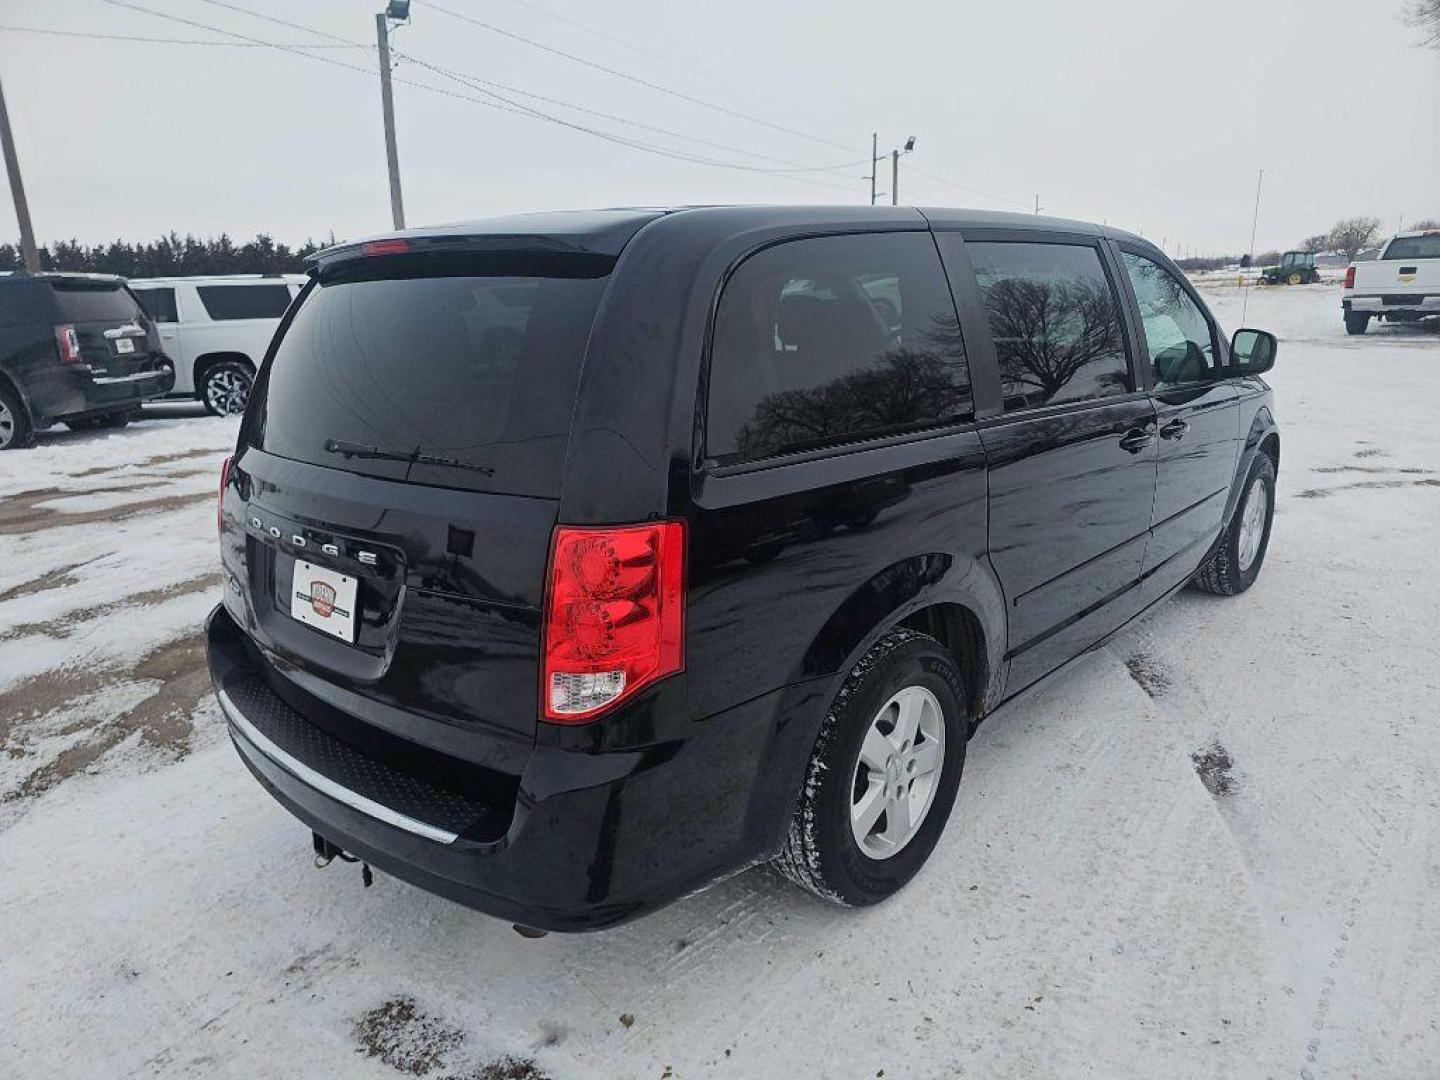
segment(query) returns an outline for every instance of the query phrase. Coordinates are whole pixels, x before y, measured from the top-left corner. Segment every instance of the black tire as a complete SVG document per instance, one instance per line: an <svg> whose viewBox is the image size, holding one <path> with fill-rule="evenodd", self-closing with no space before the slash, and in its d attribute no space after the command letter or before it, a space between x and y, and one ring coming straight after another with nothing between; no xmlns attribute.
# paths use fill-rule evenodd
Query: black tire
<svg viewBox="0 0 1440 1080"><path fill-rule="evenodd" d="M867 906L884 900L902 888L923 866L940 838L951 811L962 774L970 725L962 679L950 654L935 639L910 629L896 629L885 635L847 676L821 727L781 852L774 865L790 881L823 899L845 906ZM933 796L917 830L897 851L885 858L871 857L857 843L850 819L863 740L883 706L900 690L917 686L929 691L939 704L944 726L942 765Z"/></svg>
<svg viewBox="0 0 1440 1080"><path fill-rule="evenodd" d="M1344 315L1344 323L1347 334L1356 336L1365 334L1371 319L1371 313L1347 311Z"/></svg>
<svg viewBox="0 0 1440 1080"><path fill-rule="evenodd" d="M235 415L243 411L253 387L255 372L247 363L237 360L224 360L211 364L203 369L197 382L196 395L210 415Z"/></svg>
<svg viewBox="0 0 1440 1080"><path fill-rule="evenodd" d="M1275 503L1275 470L1271 457L1261 452L1252 464L1241 496L1216 548L1194 577L1193 583L1198 589L1217 595L1234 596L1247 590L1254 583L1263 565L1271 533ZM1262 531L1255 551L1247 565L1240 551L1247 509L1251 506L1257 487L1264 491L1266 501Z"/></svg>
<svg viewBox="0 0 1440 1080"><path fill-rule="evenodd" d="M21 399L7 386L0 384L0 450L25 448L33 445L34 441L33 423Z"/></svg>

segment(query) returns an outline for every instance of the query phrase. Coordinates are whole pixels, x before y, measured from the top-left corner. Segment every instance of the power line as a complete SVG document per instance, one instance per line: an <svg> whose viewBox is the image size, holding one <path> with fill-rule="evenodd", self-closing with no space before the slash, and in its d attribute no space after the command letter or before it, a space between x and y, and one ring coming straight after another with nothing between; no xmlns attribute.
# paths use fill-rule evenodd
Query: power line
<svg viewBox="0 0 1440 1080"><path fill-rule="evenodd" d="M702 157L594 128L558 117L507 99L491 91L483 91L489 100L406 79L394 81L448 97L519 115L539 119L621 145L671 159L716 167L771 174L769 170L754 166ZM258 46L266 46L304 58L372 76L373 72L370 68L323 56L318 56L290 47L149 8L126 0L101 0L109 5L139 12L207 31L228 35ZM802 182L834 187L817 179L797 176L788 177ZM778 172L773 175L787 176L784 172Z"/></svg>
<svg viewBox="0 0 1440 1080"><path fill-rule="evenodd" d="M826 166L804 166L799 163L720 143L598 110L556 98L448 69L396 49L395 55L502 102L513 109L526 111L538 119L564 123L555 118L497 94L493 90L515 94L682 140L785 165L786 169L763 169L759 167L692 157L684 159L720 167L775 174L828 172L857 167L858 161ZM336 34L253 10L225 0L199 0L204 3L304 32L321 36L338 43L368 51L368 46ZM825 186L848 191L849 187L817 181ZM584 128L587 132L603 138L609 135Z"/></svg>
<svg viewBox="0 0 1440 1080"><path fill-rule="evenodd" d="M549 53L684 101L814 142L849 151L853 147L748 114L683 92L540 42L437 4L432 1L425 6L429 9Z"/></svg>
<svg viewBox="0 0 1440 1080"><path fill-rule="evenodd" d="M218 46L247 48L272 47L272 43L261 43L219 40L176 38L168 38L76 31L47 28L0 25L0 31L133 43ZM338 45L308 44L292 46L296 48L315 49L342 48Z"/></svg>
<svg viewBox="0 0 1440 1080"><path fill-rule="evenodd" d="M994 195L972 187L952 181L921 169L911 164L910 170L940 184L984 198L990 201L1016 207L1027 205L1015 200Z"/></svg>
<svg viewBox="0 0 1440 1080"><path fill-rule="evenodd" d="M435 65L412 54L396 50L397 55L434 73L454 80L486 94L492 93L491 88L533 99L693 143L774 162L787 166L787 168L767 168L728 163L726 167L749 168L754 171L777 175L790 174L834 172L857 167L864 164L863 160L824 166L803 166L788 160L717 142L580 105L560 99L510 86ZM519 103L510 102L521 108L527 108Z"/></svg>
<svg viewBox="0 0 1440 1080"><path fill-rule="evenodd" d="M784 101L773 95L760 92L738 81L685 65L671 57L645 48L625 38L607 33L579 21L524 0L508 0L512 4L575 29L692 76L696 76L744 93L753 98L773 104L782 104L791 109L795 108L794 102Z"/></svg>
<svg viewBox="0 0 1440 1080"><path fill-rule="evenodd" d="M432 64L415 55L394 48L394 54L444 77L457 81L490 96L489 88L529 98L685 141L784 165L786 169L752 169L757 172L784 173L812 173L838 171L855 167L863 162L849 162L825 166L805 166L796 162L717 142L617 115ZM199 0L203 3L300 31L324 37L332 41L368 52L370 47L360 42L310 26L283 19L224 0ZM527 107L500 97L506 104L523 109ZM725 165L721 167L744 167Z"/></svg>
<svg viewBox="0 0 1440 1080"><path fill-rule="evenodd" d="M322 30L296 23L267 14L250 10L222 0L200 0L200 2L216 7L256 18L324 38L337 43L359 49L368 53L371 46Z"/></svg>

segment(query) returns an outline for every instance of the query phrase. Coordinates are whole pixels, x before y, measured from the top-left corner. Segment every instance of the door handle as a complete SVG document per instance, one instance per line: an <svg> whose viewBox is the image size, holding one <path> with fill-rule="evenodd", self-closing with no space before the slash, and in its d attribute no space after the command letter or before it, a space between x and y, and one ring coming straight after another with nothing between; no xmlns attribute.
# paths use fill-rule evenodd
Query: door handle
<svg viewBox="0 0 1440 1080"><path fill-rule="evenodd" d="M1131 454L1137 454L1150 445L1154 437L1153 430L1136 428L1127 432L1119 441L1120 447Z"/></svg>
<svg viewBox="0 0 1440 1080"><path fill-rule="evenodd" d="M1159 434L1162 439L1171 440L1180 440L1188 431L1190 426L1187 421L1177 418L1167 423L1159 429Z"/></svg>

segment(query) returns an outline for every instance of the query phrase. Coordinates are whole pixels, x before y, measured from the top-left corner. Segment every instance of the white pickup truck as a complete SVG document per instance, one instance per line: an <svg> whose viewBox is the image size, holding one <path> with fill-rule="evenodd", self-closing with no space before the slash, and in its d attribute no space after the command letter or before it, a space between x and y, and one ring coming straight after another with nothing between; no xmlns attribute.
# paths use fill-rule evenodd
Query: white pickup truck
<svg viewBox="0 0 1440 1080"><path fill-rule="evenodd" d="M1387 244L1378 259L1350 264L1346 272L1342 304L1345 327L1350 335L1364 335L1372 318L1378 317L1389 322L1413 322L1429 316L1440 316L1440 229L1420 232L1400 233Z"/></svg>

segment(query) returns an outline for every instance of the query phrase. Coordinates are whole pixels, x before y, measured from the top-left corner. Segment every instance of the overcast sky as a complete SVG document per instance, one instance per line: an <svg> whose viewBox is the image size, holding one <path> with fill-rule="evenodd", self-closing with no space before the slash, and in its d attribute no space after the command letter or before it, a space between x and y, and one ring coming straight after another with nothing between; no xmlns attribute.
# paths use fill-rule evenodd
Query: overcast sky
<svg viewBox="0 0 1440 1080"><path fill-rule="evenodd" d="M1374 214L1387 224L1440 214L1440 53L1416 49L1399 0L727 0L705 3L652 0L444 0L443 6L497 27L474 26L414 0L411 24L396 31L397 78L480 100L485 94L422 65L506 85L508 100L620 138L750 169L840 168L782 175L672 159L536 118L404 84L396 86L400 157L408 222L423 225L534 209L700 202L867 202L870 132L879 131L882 152L915 134L916 151L900 163L902 203L1030 210L1037 193L1047 213L1113 223L1196 253L1246 250L1258 169L1266 171L1257 248L1293 245L1349 214ZM15 27L172 39L239 40L98 0L0 0L0 66L38 238L147 239L165 231L354 238L390 227L373 24L383 0L124 1L285 47L327 45L306 57L266 47L128 42L16 32ZM504 30L673 91L666 94L498 33ZM366 45L364 50L233 10L244 8ZM599 117L512 91L538 94L613 116ZM18 235L7 199L0 234ZM879 184L889 190L888 157Z"/></svg>

